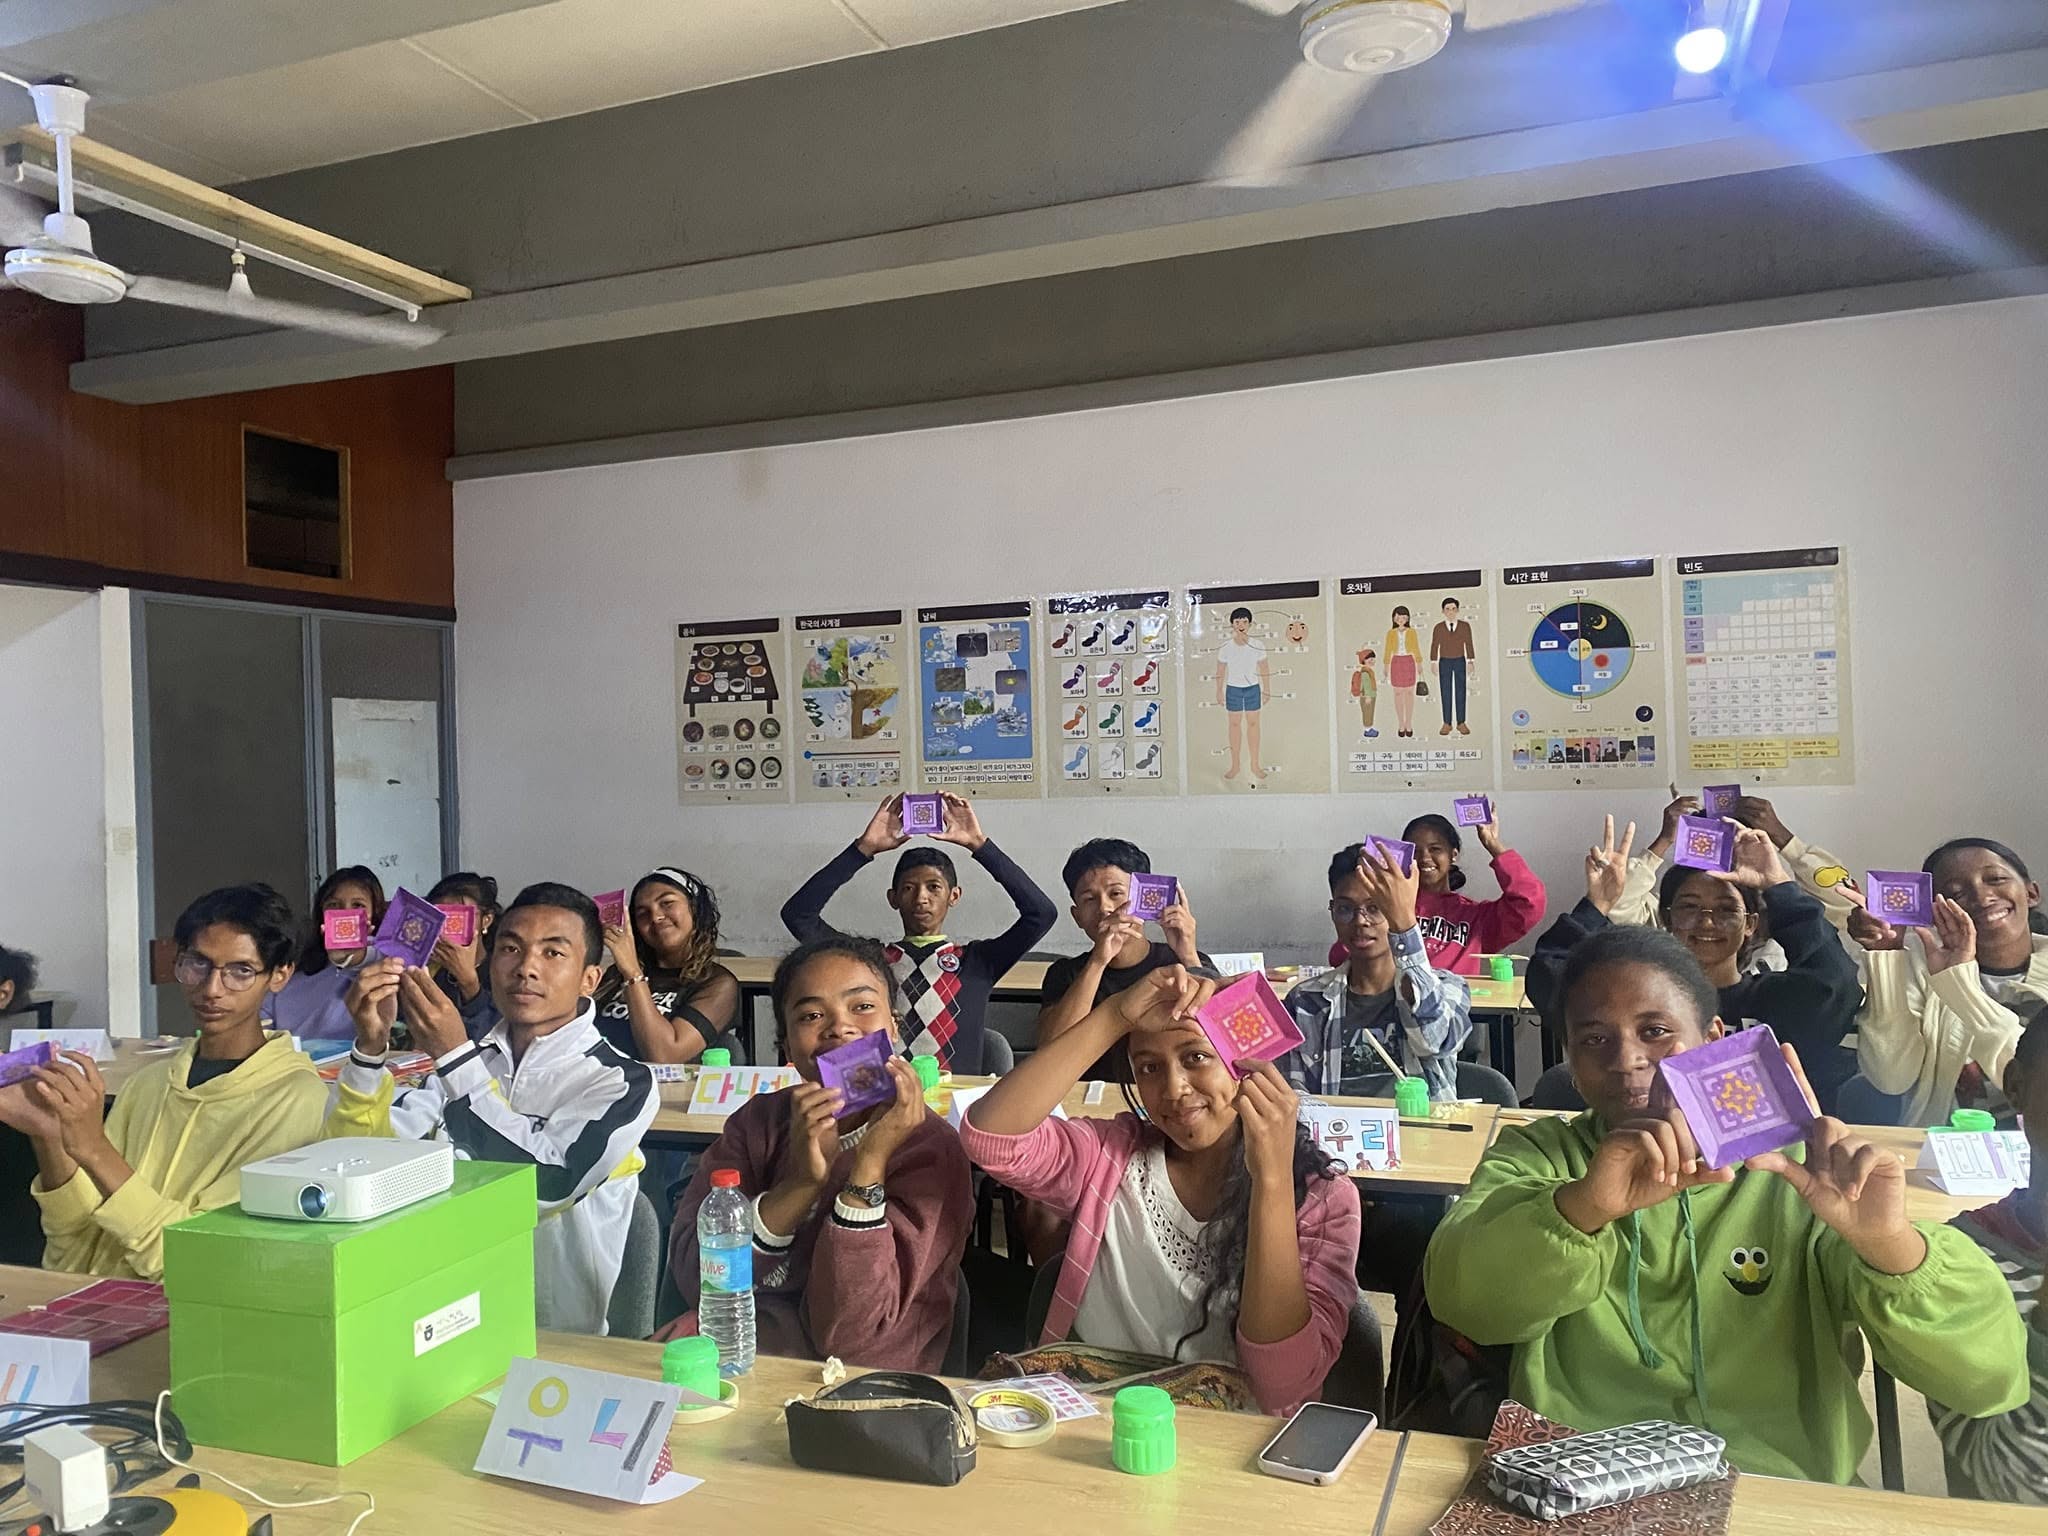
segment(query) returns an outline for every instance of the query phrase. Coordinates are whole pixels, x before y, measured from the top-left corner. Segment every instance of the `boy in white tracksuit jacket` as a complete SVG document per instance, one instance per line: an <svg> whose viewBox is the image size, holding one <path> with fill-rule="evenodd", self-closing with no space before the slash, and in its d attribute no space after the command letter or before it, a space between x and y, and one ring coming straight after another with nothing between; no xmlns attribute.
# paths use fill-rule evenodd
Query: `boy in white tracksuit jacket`
<svg viewBox="0 0 2048 1536"><path fill-rule="evenodd" d="M327 1127L328 1135L380 1135L451 1141L461 1157L536 1166L540 1221L535 1235L536 1322L545 1329L602 1335L629 1228L642 1162L638 1145L659 1106L651 1069L614 1049L597 1031L590 995L597 984L602 940L595 907L588 897L565 886L540 885L521 892L494 927L489 972L500 1021L479 1041L469 1041L460 1015L425 970L388 959L367 963L349 996L358 1032ZM435 1057L435 1071L420 1087L396 1093L384 1063L393 1004L402 1006L417 1045Z"/></svg>

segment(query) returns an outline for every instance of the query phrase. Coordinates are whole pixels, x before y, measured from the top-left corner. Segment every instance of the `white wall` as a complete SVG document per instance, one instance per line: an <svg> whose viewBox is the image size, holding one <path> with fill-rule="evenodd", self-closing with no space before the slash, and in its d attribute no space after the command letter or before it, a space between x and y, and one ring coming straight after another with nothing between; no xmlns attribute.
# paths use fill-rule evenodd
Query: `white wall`
<svg viewBox="0 0 2048 1536"><path fill-rule="evenodd" d="M1842 543L1850 547L1859 781L1853 790L1783 792L1786 821L1855 863L1914 866L1941 837L1973 831L2007 839L2048 866L2048 808L2039 789L2048 608L2038 589L2048 484L2048 299L2037 298L1480 363L998 424L460 484L456 488L459 747L463 856L508 885L546 876L605 890L674 858L716 882L738 947L781 946L776 910L794 884L861 828L855 807L679 808L674 765L673 630L678 620L1014 597L1058 590L1325 575L1370 564L1399 569ZM1393 828L1437 797L989 803L988 827L1054 894L1061 858L1076 841L1112 831L1133 838L1192 886L1205 947L1319 953L1328 939L1323 872L1329 852L1365 828ZM1555 911L1580 894L1583 851L1606 809L1653 822L1664 796L1520 792L1502 798L1504 828L1552 886ZM973 875L956 934L990 933L1003 915L990 883ZM832 909L840 924L886 927L879 874ZM1064 924L1050 947L1080 947Z"/></svg>

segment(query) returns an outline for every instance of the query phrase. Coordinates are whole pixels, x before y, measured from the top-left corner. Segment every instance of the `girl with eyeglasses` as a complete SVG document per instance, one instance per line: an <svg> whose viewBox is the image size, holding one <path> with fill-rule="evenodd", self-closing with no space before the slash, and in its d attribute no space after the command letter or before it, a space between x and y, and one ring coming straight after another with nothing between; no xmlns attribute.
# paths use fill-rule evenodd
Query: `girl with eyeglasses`
<svg viewBox="0 0 2048 1536"><path fill-rule="evenodd" d="M292 977L293 919L287 902L265 884L220 889L196 900L177 920L175 973L197 1025L197 1034L170 1056L136 1072L107 1112L105 1084L91 1056L73 1051L24 1082L0 1089L0 1120L30 1137L39 1169L31 1192L41 1211L47 1268L77 1273L157 1279L162 1273L162 1231L173 1223L238 1199L241 1166L318 1140L326 1114L327 1086L288 1035L263 1028L262 1005Z"/></svg>

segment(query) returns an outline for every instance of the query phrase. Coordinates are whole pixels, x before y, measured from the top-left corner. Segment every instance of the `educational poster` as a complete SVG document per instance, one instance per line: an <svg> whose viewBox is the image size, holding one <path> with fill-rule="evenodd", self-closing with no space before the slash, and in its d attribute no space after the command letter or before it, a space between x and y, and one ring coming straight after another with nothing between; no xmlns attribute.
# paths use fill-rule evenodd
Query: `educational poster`
<svg viewBox="0 0 2048 1536"><path fill-rule="evenodd" d="M918 632L920 781L923 788L949 790L968 797L1035 798L1039 792L1031 666L1031 606L1026 601L918 609Z"/></svg>
<svg viewBox="0 0 2048 1536"><path fill-rule="evenodd" d="M1159 591L1053 596L1046 600L1044 667L1054 766L1049 778L1052 796L1177 795L1180 789L1180 692L1171 625L1171 593Z"/></svg>
<svg viewBox="0 0 2048 1536"><path fill-rule="evenodd" d="M875 801L904 787L909 733L914 729L908 682L910 631L903 609L796 616L793 621L793 665L797 680L796 706L792 713L795 736L795 798L800 803Z"/></svg>
<svg viewBox="0 0 2048 1536"><path fill-rule="evenodd" d="M1499 659L1501 737L1507 757L1503 784L1510 789L1630 788L1664 786L1673 775L1674 732L1670 722L1664 661L1657 639L1665 633L1663 591L1651 559L1507 568L1501 575L1494 653Z"/></svg>
<svg viewBox="0 0 2048 1536"><path fill-rule="evenodd" d="M1854 782L1849 666L1849 620L1844 561L1838 546L1734 555L1682 557L1674 562L1686 733L1681 786L1724 780L1754 785L1826 785Z"/></svg>
<svg viewBox="0 0 2048 1536"><path fill-rule="evenodd" d="M1492 617L1482 572L1471 570L1341 578L1335 599L1337 667L1334 677L1340 789L1356 791L1491 789L1494 776L1492 684Z"/></svg>
<svg viewBox="0 0 2048 1536"><path fill-rule="evenodd" d="M1182 684L1187 744L1188 793L1223 794L1257 791L1323 793L1330 788L1329 606L1320 581L1189 588L1183 630L1184 675Z"/></svg>
<svg viewBox="0 0 2048 1536"><path fill-rule="evenodd" d="M789 797L787 724L782 711L782 681L789 673L780 618L678 624L676 663L680 801L685 805L788 802Z"/></svg>

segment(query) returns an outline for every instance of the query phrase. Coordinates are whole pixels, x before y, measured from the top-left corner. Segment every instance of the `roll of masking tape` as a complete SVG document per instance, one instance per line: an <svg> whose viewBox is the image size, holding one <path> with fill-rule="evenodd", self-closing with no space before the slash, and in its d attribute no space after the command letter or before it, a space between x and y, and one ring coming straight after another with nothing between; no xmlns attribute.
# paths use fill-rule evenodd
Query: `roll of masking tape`
<svg viewBox="0 0 2048 1536"><path fill-rule="evenodd" d="M974 1393L969 1400L969 1407L974 1413L979 1439L999 1447L1012 1448L1029 1447L1044 1443L1053 1436L1057 1414L1049 1401L1030 1392L1003 1387Z"/></svg>

